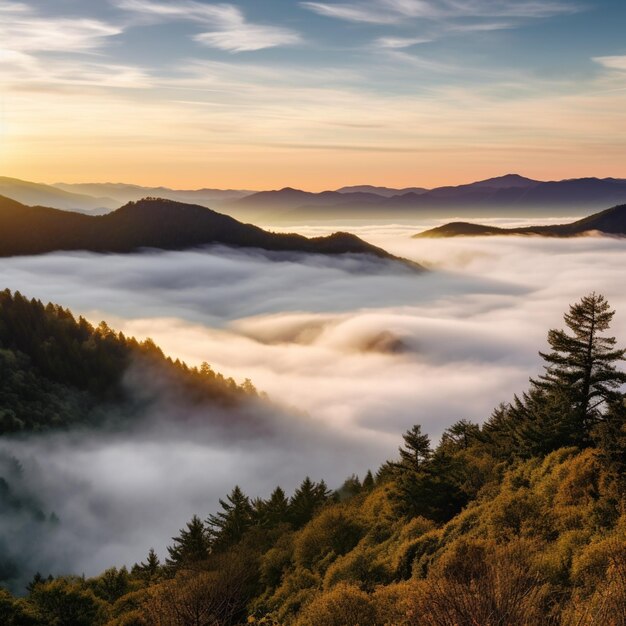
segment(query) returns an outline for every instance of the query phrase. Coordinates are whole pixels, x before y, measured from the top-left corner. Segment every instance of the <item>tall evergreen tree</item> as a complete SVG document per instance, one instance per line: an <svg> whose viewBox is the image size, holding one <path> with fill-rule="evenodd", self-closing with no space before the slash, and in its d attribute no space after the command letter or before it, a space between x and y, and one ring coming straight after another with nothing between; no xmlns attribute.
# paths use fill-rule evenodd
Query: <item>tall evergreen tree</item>
<svg viewBox="0 0 626 626"><path fill-rule="evenodd" d="M400 457L400 465L405 468L409 468L416 471L422 468L428 461L432 454L430 439L428 435L422 434L420 425L415 425L403 435L404 442L404 446L399 449Z"/></svg>
<svg viewBox="0 0 626 626"><path fill-rule="evenodd" d="M208 516L207 524L210 541L213 550L221 550L234 545L240 541L246 530L253 525L253 507L249 499L237 485L226 499L219 501L222 508L218 513Z"/></svg>
<svg viewBox="0 0 626 626"><path fill-rule="evenodd" d="M211 544L206 526L198 516L194 515L192 519L187 525L185 529L181 529L179 537L173 537L174 545L167 548L170 557L166 559L166 564L170 567L175 568L203 561L208 558Z"/></svg>
<svg viewBox="0 0 626 626"><path fill-rule="evenodd" d="M143 578L149 580L153 580L157 578L161 570L161 566L160 561L154 549L150 548L147 558L145 562L140 562L133 571L136 572Z"/></svg>
<svg viewBox="0 0 626 626"><path fill-rule="evenodd" d="M601 294L592 293L570 307L569 312L564 315L564 320L571 333L555 329L550 330L548 336L551 352L540 354L547 363L544 374L532 382L534 386L548 390L556 388L569 390L578 419L586 426L596 418L601 407L607 403L617 400L620 396L619 389L626 381L626 374L617 369L616 363L625 359L626 349L615 349L616 339L602 335L609 327L615 312Z"/></svg>
<svg viewBox="0 0 626 626"><path fill-rule="evenodd" d="M549 448L565 445L588 445L593 426L601 419L608 405L619 401L621 395L619 389L626 381L626 374L617 368L618 362L625 359L626 349L616 349L616 339L604 334L609 328L614 314L603 295L592 293L570 307L569 312L563 316L568 330L553 329L548 332L548 342L552 351L539 353L546 362L544 374L535 379L531 379L531 389L521 402L514 403L513 410L521 417L526 412L527 422L536 424L523 435L551 441Z"/></svg>
<svg viewBox="0 0 626 626"><path fill-rule="evenodd" d="M300 528L312 518L316 510L324 504L330 498L331 494L327 487L325 482L315 483L307 476L300 486L295 492L290 500L289 511L289 517L291 522L295 528Z"/></svg>
<svg viewBox="0 0 626 626"><path fill-rule="evenodd" d="M272 493L268 500L264 500L260 499L254 503L254 515L258 524L262 527L267 528L273 528L280 524L288 521L289 501L281 487L277 487Z"/></svg>
<svg viewBox="0 0 626 626"><path fill-rule="evenodd" d="M362 484L363 491L369 492L373 489L375 485L375 481L372 473L371 470L368 470Z"/></svg>
<svg viewBox="0 0 626 626"><path fill-rule="evenodd" d="M465 419L461 419L450 427L446 429L442 435L441 442L439 447L450 451L465 450L478 440L480 430L480 426Z"/></svg>

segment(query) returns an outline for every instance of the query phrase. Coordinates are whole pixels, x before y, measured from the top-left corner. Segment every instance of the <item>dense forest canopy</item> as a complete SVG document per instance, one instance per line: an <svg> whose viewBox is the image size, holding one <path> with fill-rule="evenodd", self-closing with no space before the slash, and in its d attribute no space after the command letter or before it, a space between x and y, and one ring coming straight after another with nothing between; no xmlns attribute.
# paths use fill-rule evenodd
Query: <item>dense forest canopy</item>
<svg viewBox="0 0 626 626"><path fill-rule="evenodd" d="M626 353L608 333L614 313L602 295L590 294L569 308L563 329L550 330L543 374L531 379L528 391L497 408L481 426L462 419L447 429L435 447L418 424L406 433L398 457L362 479L351 475L337 491L307 477L291 496L278 487L266 498L250 498L236 486L213 514L193 517L173 538L166 556L150 550L145 560L129 569L113 568L94 578L50 576L48 572L36 574L22 598L0 594L0 617L3 624L232 626L248 623L307 626L462 625L626 625L626 405L623 391L626 375L621 368ZM164 359L156 347L120 337L104 326L95 329L62 309L2 293L2 350L13 356L20 347L34 359L22 356L25 370L47 375L50 385L72 384L79 392L109 399L116 388L116 367L134 353L155 359L195 380L204 374ZM213 374L212 386L235 396L247 392ZM66 352L77 370L57 368L54 360ZM6 476L20 470L9 463L2 470ZM29 340L24 319L38 332ZM3 477L0 494L9 497Z"/></svg>
<svg viewBox="0 0 626 626"><path fill-rule="evenodd" d="M124 421L140 415L153 403L165 400L167 392L173 392L191 406L231 405L249 400L258 395L249 380L240 385L213 371L207 363L198 368L170 359L149 339L142 342L115 332L104 321L95 327L82 317L76 319L70 311L57 305L26 299L20 292L0 291L0 434L46 430L79 425L101 424L114 414Z"/></svg>

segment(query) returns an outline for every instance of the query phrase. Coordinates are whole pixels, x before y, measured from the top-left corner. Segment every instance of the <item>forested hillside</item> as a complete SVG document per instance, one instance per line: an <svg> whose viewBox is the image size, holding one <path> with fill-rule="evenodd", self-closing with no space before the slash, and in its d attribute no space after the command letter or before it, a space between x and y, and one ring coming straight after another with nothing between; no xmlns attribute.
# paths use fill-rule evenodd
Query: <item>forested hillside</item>
<svg viewBox="0 0 626 626"><path fill-rule="evenodd" d="M306 479L291 497L278 487L267 499L249 498L237 486L221 503L220 511L195 517L173 539L166 555L150 554L132 569L112 569L95 578L48 578L48 571L37 575L21 600L4 593L0 599L0 620L5 624L223 626L258 624L310 626L532 626L540 624L616 626L626 624L626 408L623 392L626 376L620 367L626 353L608 333L613 313L603 296L592 294L571 307L565 316L566 330L549 330L544 372L532 379L527 392L498 407L481 426L462 419L447 429L435 447L418 424L405 434L398 458L384 464L374 475L348 478L340 489L331 492L324 483Z"/></svg>
<svg viewBox="0 0 626 626"><path fill-rule="evenodd" d="M45 430L79 425L100 424L114 416L123 421L142 414L150 405L164 397L166 389L172 391L191 405L231 404L242 401L256 393L249 381L241 386L215 372L206 364L199 368L190 368L183 363L166 358L161 350L150 340L142 342L115 332L104 321L96 328L80 316L77 320L71 312L57 305L27 299L18 292L0 291L0 434Z"/></svg>

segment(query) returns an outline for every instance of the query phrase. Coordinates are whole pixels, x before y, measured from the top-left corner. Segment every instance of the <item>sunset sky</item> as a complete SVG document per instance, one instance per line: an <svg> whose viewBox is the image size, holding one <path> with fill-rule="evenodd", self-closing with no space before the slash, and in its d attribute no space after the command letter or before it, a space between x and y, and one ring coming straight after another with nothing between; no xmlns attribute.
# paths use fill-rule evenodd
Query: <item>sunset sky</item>
<svg viewBox="0 0 626 626"><path fill-rule="evenodd" d="M187 0L0 0L0 174L42 182L127 182L183 188L202 187L265 189L293 186L314 190L363 183L399 186L457 183L512 172L547 180L588 175L626 177L626 4L621 0L361 0L302 2L294 0L250 0L218 3Z"/></svg>

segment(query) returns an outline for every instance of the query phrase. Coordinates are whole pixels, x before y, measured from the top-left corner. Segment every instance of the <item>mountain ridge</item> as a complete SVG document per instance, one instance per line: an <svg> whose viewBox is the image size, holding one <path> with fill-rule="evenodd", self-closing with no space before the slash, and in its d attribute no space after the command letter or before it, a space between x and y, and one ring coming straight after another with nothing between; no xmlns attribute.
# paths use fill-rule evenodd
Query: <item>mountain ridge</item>
<svg viewBox="0 0 626 626"><path fill-rule="evenodd" d="M215 208L242 220L272 222L295 222L314 219L365 219L455 216L471 213L475 216L545 215L548 211L553 215L579 214L626 202L626 179L589 177L547 181L534 180L514 173L459 185L449 185L427 189L419 187L398 188L370 185L347 186L318 192L312 192L287 186L280 189L260 191L208 188L184 190L119 183L59 183L47 185L0 176L0 194L26 204L43 206L92 214L102 214L116 209L122 204L148 197L156 197Z"/></svg>
<svg viewBox="0 0 626 626"><path fill-rule="evenodd" d="M286 234L270 232L199 205L185 204L163 199L151 198L127 204L113 212L102 216L92 216L40 206L30 207L0 196L0 256L10 256L39 254L57 251L84 250L94 252L128 253L145 248L169 250L181 250L213 244L242 248L260 248L268 251L314 253L330 255L345 254L366 254L384 260L398 261L417 270L420 266L394 256L382 249L372 245L349 233L338 232L328 236L309 238L294 233Z"/></svg>
<svg viewBox="0 0 626 626"><path fill-rule="evenodd" d="M551 225L543 225L509 228L497 227L461 221L453 222L413 235L413 238L444 238L478 236L486 236L529 235L564 238L582 236L595 232L607 235L626 237L626 204L613 207L570 223Z"/></svg>

